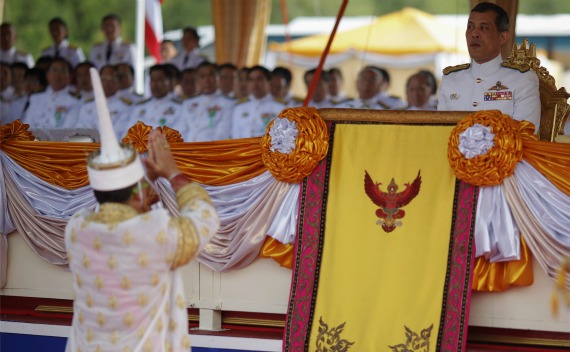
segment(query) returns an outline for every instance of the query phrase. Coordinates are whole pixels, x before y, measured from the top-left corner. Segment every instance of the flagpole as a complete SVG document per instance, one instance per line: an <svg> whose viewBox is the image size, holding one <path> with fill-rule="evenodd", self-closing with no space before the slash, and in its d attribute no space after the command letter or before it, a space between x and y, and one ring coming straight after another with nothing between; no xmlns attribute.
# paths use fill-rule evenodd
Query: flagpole
<svg viewBox="0 0 570 352"><path fill-rule="evenodd" d="M145 38L145 0L136 0L136 31L135 29L136 37L136 53L134 61L135 81L136 89L137 93L142 94L144 89L144 60Z"/></svg>

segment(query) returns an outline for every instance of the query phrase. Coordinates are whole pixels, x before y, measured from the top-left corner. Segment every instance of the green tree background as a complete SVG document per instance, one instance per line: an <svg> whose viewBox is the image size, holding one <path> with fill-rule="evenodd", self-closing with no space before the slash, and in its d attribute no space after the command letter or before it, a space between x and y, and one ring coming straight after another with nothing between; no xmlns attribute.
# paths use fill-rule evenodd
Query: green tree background
<svg viewBox="0 0 570 352"><path fill-rule="evenodd" d="M134 42L136 0L115 0L111 1L89 0L4 0L3 16L2 21L15 24L17 31L17 48L30 52L37 58L42 49L52 44L49 36L47 23L52 18L57 16L62 18L69 24L69 41L82 47L87 56L92 45L104 39L99 27L101 18L108 13L117 13L123 18L123 39ZM382 15L409 6L434 14L467 14L470 0L350 0L344 16L355 16ZM165 0L163 4L163 19L165 31L176 29L191 25L196 26L212 24L210 0ZM287 9L289 21L299 16L335 16L343 0L287 0ZM570 13L570 1L536 0L519 0L519 13L540 14ZM272 0L271 23L282 23L280 0Z"/></svg>

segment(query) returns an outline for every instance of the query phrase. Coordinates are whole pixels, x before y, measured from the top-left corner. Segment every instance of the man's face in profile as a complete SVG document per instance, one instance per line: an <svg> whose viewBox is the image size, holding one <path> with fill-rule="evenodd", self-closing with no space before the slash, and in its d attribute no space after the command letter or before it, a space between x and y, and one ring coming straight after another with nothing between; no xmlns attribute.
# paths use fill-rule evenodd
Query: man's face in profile
<svg viewBox="0 0 570 352"><path fill-rule="evenodd" d="M499 32L495 22L497 15L494 11L487 11L482 13L476 12L471 12L468 21L466 32L466 40L469 53L475 62L481 64L492 60L501 52L501 48L506 42L508 38L508 32Z"/></svg>

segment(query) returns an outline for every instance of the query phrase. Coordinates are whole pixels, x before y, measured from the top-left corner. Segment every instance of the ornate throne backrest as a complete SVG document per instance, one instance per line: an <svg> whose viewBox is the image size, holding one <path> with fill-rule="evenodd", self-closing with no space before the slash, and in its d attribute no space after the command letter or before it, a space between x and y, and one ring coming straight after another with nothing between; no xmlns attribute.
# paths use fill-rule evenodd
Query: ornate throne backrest
<svg viewBox="0 0 570 352"><path fill-rule="evenodd" d="M563 134L564 126L570 112L569 106L567 101L570 95L564 87L556 89L555 79L551 76L546 68L540 66L540 61L536 56L536 48L532 42L529 47L528 38L524 38L521 44L514 43L511 53L505 61L512 64L530 68L538 75L541 106L541 114L539 130L539 136L541 140L554 141L558 135Z"/></svg>

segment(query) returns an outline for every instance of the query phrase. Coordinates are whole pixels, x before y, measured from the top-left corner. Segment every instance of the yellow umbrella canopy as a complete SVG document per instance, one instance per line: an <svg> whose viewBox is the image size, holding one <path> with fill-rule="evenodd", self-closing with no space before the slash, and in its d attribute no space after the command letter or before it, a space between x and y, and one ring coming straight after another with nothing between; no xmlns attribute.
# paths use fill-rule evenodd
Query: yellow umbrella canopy
<svg viewBox="0 0 570 352"><path fill-rule="evenodd" d="M369 25L337 33L331 46L330 53L332 54L345 52L350 49L380 54L395 55L415 54L441 52L467 52L466 48L463 31L454 26L443 23L434 16L422 11L410 7L378 17ZM307 56L320 56L327 44L329 34L302 38L286 43L271 43L270 48L272 50Z"/></svg>

